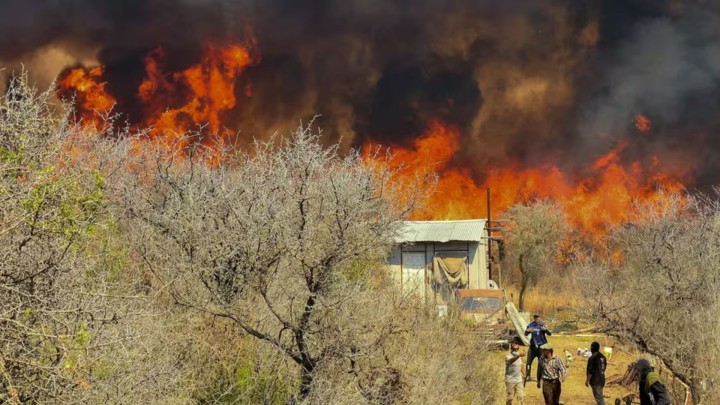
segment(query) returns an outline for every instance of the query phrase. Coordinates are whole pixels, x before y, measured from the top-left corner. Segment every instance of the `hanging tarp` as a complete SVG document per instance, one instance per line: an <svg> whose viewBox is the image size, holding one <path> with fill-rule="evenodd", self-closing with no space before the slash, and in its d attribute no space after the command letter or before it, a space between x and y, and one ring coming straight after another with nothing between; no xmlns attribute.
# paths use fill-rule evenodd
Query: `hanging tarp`
<svg viewBox="0 0 720 405"><path fill-rule="evenodd" d="M465 288L468 284L468 271L466 262L467 257L465 256L458 257L436 255L433 260L433 280L438 285L447 285L456 288Z"/></svg>

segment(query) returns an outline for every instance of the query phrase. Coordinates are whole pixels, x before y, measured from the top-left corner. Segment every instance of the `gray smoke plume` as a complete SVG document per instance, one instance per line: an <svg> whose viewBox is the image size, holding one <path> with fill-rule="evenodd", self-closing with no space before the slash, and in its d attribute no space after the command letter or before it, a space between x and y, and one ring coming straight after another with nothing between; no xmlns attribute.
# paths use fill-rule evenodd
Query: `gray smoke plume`
<svg viewBox="0 0 720 405"><path fill-rule="evenodd" d="M704 171L716 171L718 167L707 167L703 160L715 160L720 149L720 144L709 136L720 131L720 101L717 96L720 92L720 19L717 13L706 9L692 7L680 16L674 18L664 17L648 19L638 22L630 34L615 48L603 53L599 80L585 98L575 146L579 149L604 149L611 143L630 136L635 138L634 146L641 146L643 150L638 152L648 157L661 156L671 172L696 177ZM635 114L642 114L652 119L652 132L638 143L640 135L629 130ZM699 172L692 174L688 170Z"/></svg>

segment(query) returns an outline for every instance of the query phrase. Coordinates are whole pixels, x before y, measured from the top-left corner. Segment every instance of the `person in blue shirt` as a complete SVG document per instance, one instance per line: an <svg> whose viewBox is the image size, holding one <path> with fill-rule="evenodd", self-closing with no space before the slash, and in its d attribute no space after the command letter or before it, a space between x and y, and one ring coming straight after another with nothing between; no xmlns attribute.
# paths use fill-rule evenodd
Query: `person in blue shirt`
<svg viewBox="0 0 720 405"><path fill-rule="evenodd" d="M540 347L548 342L547 340L547 336L552 334L551 330L547 327L545 323L541 321L539 314L533 314L533 321L528 326L525 332L525 335L531 335L530 341L530 345L526 367L526 381L531 379L531 372L532 364L535 358L541 358L541 351Z"/></svg>

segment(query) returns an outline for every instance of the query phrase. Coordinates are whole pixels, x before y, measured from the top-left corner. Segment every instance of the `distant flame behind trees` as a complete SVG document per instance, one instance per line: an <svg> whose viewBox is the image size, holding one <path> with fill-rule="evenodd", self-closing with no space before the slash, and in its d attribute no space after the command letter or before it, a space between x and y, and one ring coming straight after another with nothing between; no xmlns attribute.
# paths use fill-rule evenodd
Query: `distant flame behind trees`
<svg viewBox="0 0 720 405"><path fill-rule="evenodd" d="M105 88L107 82L102 80L104 70L101 66L89 69L81 68L76 68L69 71L60 80L59 85L62 92L72 92L72 96L76 97L75 101L80 120L86 123L94 125L99 125L102 117L110 113L116 102L114 98L108 94Z"/></svg>
<svg viewBox="0 0 720 405"><path fill-rule="evenodd" d="M394 148L392 161L404 176L423 175L425 170L436 171L439 175L437 190L429 199L424 208L413 213L413 218L417 220L437 220L479 218L487 215L486 188L491 188L493 217L497 216L517 203L528 202L537 199L549 199L558 203L576 227L594 236L603 236L610 228L628 221L634 204L652 202L664 197L658 190L671 192L684 190L681 180L663 172L661 164L655 157L649 165L636 161L624 162L623 153L627 148L627 144L620 144L605 154L588 163L590 174L580 177L565 173L551 163L530 167L514 164L489 169L487 177L481 182L474 181L467 171L450 165L452 158L461 148L459 130L435 120L425 134L417 138L411 148ZM364 149L372 150L374 145L368 144Z"/></svg>
<svg viewBox="0 0 720 405"><path fill-rule="evenodd" d="M291 4L283 0L201 1L121 0L61 2L54 0L37 4L12 0L8 12L0 15L0 33L11 26L27 35L0 35L0 60L14 64L27 61L31 71L39 66L44 78L63 69L58 81L63 98L76 98L78 118L95 126L112 105L120 123L139 129L151 126L150 135L182 148L181 132L197 129L202 143L246 145L254 138L265 139L274 133L284 134L315 115L328 145L342 138L343 149L379 144L393 147L399 161L416 168L429 163L441 176L438 191L425 211L415 213L416 218L450 219L485 216L485 188L491 187L495 215L515 203L538 198L555 198L579 227L596 233L625 220L632 201L654 198L656 188L704 190L720 182L720 97L720 7L707 2L590 0L583 2L541 0L508 5L488 0L450 0L443 2L326 1Z"/></svg>
<svg viewBox="0 0 720 405"><path fill-rule="evenodd" d="M437 172L439 176L437 189L424 208L413 213L412 219L437 220L478 218L486 216L486 188L492 189L493 213L496 217L516 203L540 199L552 199L559 204L578 228L596 236L602 235L611 227L627 220L633 203L659 198L656 190L680 191L684 188L681 180L663 172L658 158L654 157L648 162L623 160L623 154L629 145L626 140L587 164L588 174L580 176L565 172L549 161L530 167L518 161L487 168L484 179L476 181L471 170L453 165L453 160L462 149L460 129L434 118L425 133L415 139L411 148L392 145L393 161L407 175L416 175L421 172ZM234 135L234 130L225 126L225 115L236 107L236 87L244 70L251 64L256 63L249 47L233 44L221 48L209 45L205 48L201 62L179 72L165 72L163 68L164 52L158 47L145 57L145 76L136 93L143 107L143 120L135 125L139 128L148 128L152 137L180 149L188 146L185 132L198 131L203 136L198 140L210 146L221 144ZM61 96L75 95L79 117L88 125L99 127L115 105L115 100L106 92L102 66L88 69L76 68L66 71L59 82ZM640 132L647 133L651 128L650 118L637 114L633 122ZM372 149L373 143L368 141L364 149Z"/></svg>
<svg viewBox="0 0 720 405"><path fill-rule="evenodd" d="M211 45L205 47L200 62L178 72L168 72L164 70L165 53L161 47L154 49L145 57L145 77L137 89L136 96L142 107L142 120L134 125L138 128L149 129L151 136L181 149L186 147L184 135L191 131L196 131L202 136L199 140L211 147L233 136L234 130L225 126L226 115L237 106L236 87L241 75L248 66L259 61L257 54L251 47L237 44L230 44L222 47ZM61 97L69 98L74 97L79 115L85 124L99 127L104 125L104 120L115 106L116 101L105 89L107 83L103 77L103 67L89 68L78 67L67 71L59 78L59 92ZM247 43L255 44L251 35ZM246 87L246 92L250 91L249 82Z"/></svg>

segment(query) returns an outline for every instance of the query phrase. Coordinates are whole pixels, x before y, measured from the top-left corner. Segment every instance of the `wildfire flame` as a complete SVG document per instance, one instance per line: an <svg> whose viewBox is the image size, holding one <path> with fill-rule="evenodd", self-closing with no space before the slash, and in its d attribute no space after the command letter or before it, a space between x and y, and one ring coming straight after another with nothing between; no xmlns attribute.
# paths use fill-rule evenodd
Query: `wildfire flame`
<svg viewBox="0 0 720 405"><path fill-rule="evenodd" d="M453 159L460 148L460 130L438 121L432 121L426 133L416 139L412 148L393 147L394 163L407 175L417 175L428 169L439 174L437 189L424 208L413 213L413 219L466 219L486 216L486 188L492 189L493 216L497 216L517 202L537 198L553 199L562 207L576 226L592 234L601 235L611 226L627 221L633 202L657 199L657 190L660 186L670 192L684 188L679 180L662 172L658 158L654 157L650 163L628 162L624 154L628 143L621 143L597 158L586 168L589 175L579 178L551 164L528 167L517 162L506 162L488 169L480 182L469 169L453 166ZM200 133L205 144L220 143L233 132L226 125L229 112L237 107L236 86L245 69L258 61L253 35L249 35L248 45L206 46L200 62L181 71L167 72L165 66L165 51L158 47L145 57L145 77L134 93L142 107L142 117L133 121L137 128L149 128L151 137L172 147L182 149L187 146L184 134L204 126ZM74 95L78 112L83 121L97 127L105 124L103 120L117 102L108 91L103 67L87 68L69 69L59 80L61 95ZM650 131L651 123L647 117L638 114L633 118L636 128L643 133ZM249 97L252 90L247 82L242 91Z"/></svg>
<svg viewBox="0 0 720 405"><path fill-rule="evenodd" d="M209 146L221 142L234 131L224 126L227 121L227 113L237 106L236 87L239 78L247 67L258 62L257 52L253 52L254 40L251 35L247 45L232 44L222 47L207 45L204 50L202 61L179 72L166 72L164 68L165 51L158 47L145 57L145 77L135 93L142 106L143 119L136 119L134 126L141 129L148 128L151 136L177 148L185 148L187 142L183 135L190 131L199 131L205 144ZM79 67L68 71L59 78L60 96L74 96L77 110L84 123L97 127L104 125L103 117L107 115L116 103L115 98L107 92L103 67L89 68ZM248 82L243 90L246 95L252 93Z"/></svg>
<svg viewBox="0 0 720 405"><path fill-rule="evenodd" d="M440 220L479 218L487 216L486 189L491 189L493 215L496 217L516 203L534 198L552 199L562 207L574 225L593 235L603 235L610 227L627 221L634 202L661 198L656 190L678 191L683 189L682 182L660 171L659 159L654 158L651 167L645 167L639 162L623 163L622 158L628 144L622 143L597 158L589 167L593 174L577 179L567 174L554 165L550 164L534 167L522 167L518 164L508 164L489 169L483 181L476 181L466 169L452 167L451 160L460 148L460 134L457 129L436 121L431 123L427 132L415 140L412 148L392 147L394 158L392 162L400 171L401 175L416 175L418 169L435 162L430 168L439 174L438 187L424 208L413 213L413 220Z"/></svg>
<svg viewBox="0 0 720 405"><path fill-rule="evenodd" d="M637 114L634 118L634 122L636 127L639 131L643 133L647 133L650 131L651 127L651 120L647 117L643 115L639 114Z"/></svg>
<svg viewBox="0 0 720 405"><path fill-rule="evenodd" d="M74 89L73 93L79 116L82 121L88 124L95 125L101 125L102 117L108 114L116 103L115 99L106 92L105 87L108 83L102 79L104 72L104 67L96 67L91 69L77 68L69 70L65 76L59 80L59 86L62 92L70 89Z"/></svg>
<svg viewBox="0 0 720 405"><path fill-rule="evenodd" d="M223 117L226 112L232 110L236 105L235 87L237 79L241 74L253 61L249 50L239 45L231 45L224 48L208 46L204 54L202 62L183 71L166 75L162 68L164 53L160 48L150 54L146 59L146 78L138 88L138 96L146 107L146 124L154 135L176 138L202 124L207 124L209 134L224 136L230 133L229 129L223 127ZM178 92L181 87L188 92Z"/></svg>

